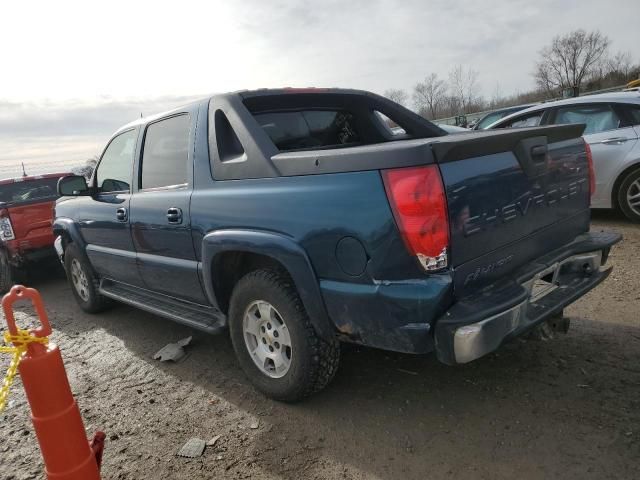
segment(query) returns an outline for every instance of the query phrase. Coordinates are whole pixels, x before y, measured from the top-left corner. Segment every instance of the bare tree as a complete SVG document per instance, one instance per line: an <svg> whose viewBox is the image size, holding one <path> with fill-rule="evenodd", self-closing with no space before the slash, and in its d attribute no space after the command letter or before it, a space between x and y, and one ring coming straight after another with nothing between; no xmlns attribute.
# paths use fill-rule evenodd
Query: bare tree
<svg viewBox="0 0 640 480"><path fill-rule="evenodd" d="M413 101L418 113L427 118L434 119L438 116L446 96L446 87L444 81L438 78L437 73L433 73L425 77L425 79L414 86L413 95Z"/></svg>
<svg viewBox="0 0 640 480"><path fill-rule="evenodd" d="M446 95L443 102L444 107L443 110L444 115L448 117L458 115L462 111L462 107L460 101L458 97L454 95Z"/></svg>
<svg viewBox="0 0 640 480"><path fill-rule="evenodd" d="M557 36L553 38L551 45L544 48L540 51L540 58L536 65L535 78L539 86L546 91L555 93L565 88L572 87L580 88L585 80L592 72L606 53L609 45L609 39L598 31L587 32L580 29L561 36Z"/></svg>
<svg viewBox="0 0 640 480"><path fill-rule="evenodd" d="M94 155L94 156L90 158L85 161L84 165L78 167L72 168L72 173L83 176L88 180L90 179L99 159L98 155Z"/></svg>
<svg viewBox="0 0 640 480"><path fill-rule="evenodd" d="M408 102L408 93L401 89L387 89L384 93L385 97L403 106L407 106Z"/></svg>
<svg viewBox="0 0 640 480"><path fill-rule="evenodd" d="M457 113L465 113L476 99L476 92L478 87L477 82L478 73L471 69L465 70L462 65L458 65L451 70L449 74L449 86L452 96L456 98L459 107L462 111Z"/></svg>
<svg viewBox="0 0 640 480"><path fill-rule="evenodd" d="M489 105L491 108L495 108L499 107L504 100L502 94L500 85L498 81L496 81L494 89Z"/></svg>
<svg viewBox="0 0 640 480"><path fill-rule="evenodd" d="M606 60L606 73L617 73L626 78L630 76L632 71L634 67L632 59L630 52L624 52L620 51Z"/></svg>

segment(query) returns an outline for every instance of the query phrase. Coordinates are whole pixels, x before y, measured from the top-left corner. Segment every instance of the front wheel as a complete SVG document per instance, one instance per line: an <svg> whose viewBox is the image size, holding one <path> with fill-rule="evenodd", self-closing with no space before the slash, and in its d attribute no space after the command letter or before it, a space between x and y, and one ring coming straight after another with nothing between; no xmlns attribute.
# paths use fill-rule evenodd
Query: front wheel
<svg viewBox="0 0 640 480"><path fill-rule="evenodd" d="M257 270L246 275L237 284L233 291L230 303L229 324L232 342L241 367L254 385L268 396L277 400L293 402L320 391L332 380L339 363L340 350L337 340L323 338L317 334L288 275L274 270Z"/></svg>
<svg viewBox="0 0 640 480"><path fill-rule="evenodd" d="M628 218L634 222L640 223L640 169L636 169L625 176L618 191L618 203L622 211Z"/></svg>
<svg viewBox="0 0 640 480"><path fill-rule="evenodd" d="M88 260L83 256L75 244L71 243L65 248L64 262L66 274L74 296L79 306L85 311L89 313L96 313L105 309L110 303L108 299L100 294L98 287L99 283Z"/></svg>

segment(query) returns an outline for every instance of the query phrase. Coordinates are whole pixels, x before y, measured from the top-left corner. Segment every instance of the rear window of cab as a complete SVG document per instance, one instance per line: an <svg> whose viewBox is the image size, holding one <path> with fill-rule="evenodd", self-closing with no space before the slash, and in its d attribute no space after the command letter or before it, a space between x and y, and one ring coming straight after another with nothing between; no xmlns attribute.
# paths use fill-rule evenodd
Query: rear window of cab
<svg viewBox="0 0 640 480"><path fill-rule="evenodd" d="M12 204L37 200L52 200L57 198L57 186L58 178L43 178L39 179L20 180L10 183L0 184L0 203L12 203Z"/></svg>
<svg viewBox="0 0 640 480"><path fill-rule="evenodd" d="M300 110L294 111L258 113L253 116L280 151L287 151L304 149L323 148L352 145L360 142L360 136L356 127L354 115L348 111L340 110Z"/></svg>

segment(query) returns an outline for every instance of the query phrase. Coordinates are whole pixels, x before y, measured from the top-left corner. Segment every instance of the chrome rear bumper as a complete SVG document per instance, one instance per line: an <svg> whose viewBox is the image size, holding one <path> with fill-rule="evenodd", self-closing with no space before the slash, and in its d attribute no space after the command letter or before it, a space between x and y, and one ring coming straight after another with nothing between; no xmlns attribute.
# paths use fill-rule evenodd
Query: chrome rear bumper
<svg viewBox="0 0 640 480"><path fill-rule="evenodd" d="M577 237L574 242L520 267L501 282L490 285L455 301L448 311L437 320L435 326L435 350L440 361L452 365L470 362L497 349L501 344L528 331L557 313L603 281L611 273L611 268L604 268L611 246L621 240L620 234L608 232L590 232Z"/></svg>
<svg viewBox="0 0 640 480"><path fill-rule="evenodd" d="M556 298L561 301L563 291L574 291L576 275L567 275L567 270L576 273L582 272L589 275L582 278L579 283L592 284L594 279L593 274L597 272L596 278L611 269L601 269L602 252L598 251L573 256L556 263L535 275L531 280L522 285L528 293L528 299L507 310L479 322L463 326L455 330L454 337L454 352L456 364L467 363L480 357L496 349L506 338L524 327L530 327L546 318L532 318L528 315L530 306L536 304L552 292L556 292ZM566 284L561 279L568 280Z"/></svg>

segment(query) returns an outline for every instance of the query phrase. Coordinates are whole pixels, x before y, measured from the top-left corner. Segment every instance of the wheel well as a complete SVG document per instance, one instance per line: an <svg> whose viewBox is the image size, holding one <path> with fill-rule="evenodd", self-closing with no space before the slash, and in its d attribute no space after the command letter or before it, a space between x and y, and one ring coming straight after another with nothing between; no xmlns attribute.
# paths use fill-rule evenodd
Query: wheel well
<svg viewBox="0 0 640 480"><path fill-rule="evenodd" d="M261 269L272 269L277 270L286 275L289 276L287 269L278 261L271 257L250 252L236 251L230 251L218 254L213 260L211 276L214 290L217 302L220 309L223 313L227 314L231 295L235 286L240 279L247 274L253 271Z"/></svg>
<svg viewBox="0 0 640 480"><path fill-rule="evenodd" d="M640 170L640 163L636 163L628 167L622 172L618 176L615 181L613 186L611 195L612 197L612 204L613 208L619 208L618 201L618 191L622 182L624 181L625 177L629 175L632 172L636 170Z"/></svg>
<svg viewBox="0 0 640 480"><path fill-rule="evenodd" d="M69 233L66 229L62 228L54 228L53 231L54 237L60 236L62 239L63 245L64 247L73 241L70 234Z"/></svg>

